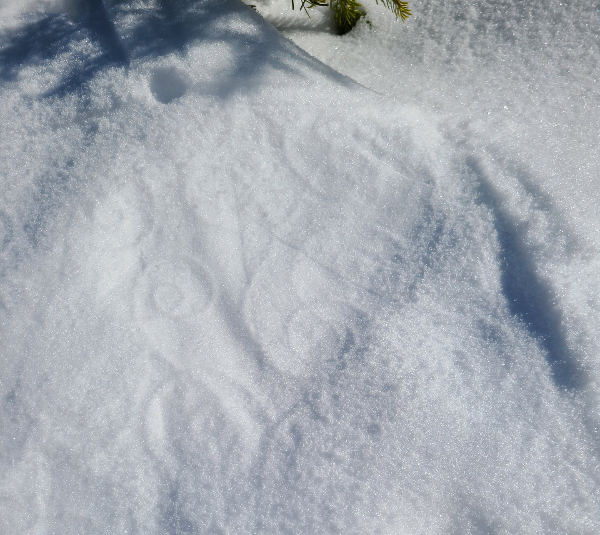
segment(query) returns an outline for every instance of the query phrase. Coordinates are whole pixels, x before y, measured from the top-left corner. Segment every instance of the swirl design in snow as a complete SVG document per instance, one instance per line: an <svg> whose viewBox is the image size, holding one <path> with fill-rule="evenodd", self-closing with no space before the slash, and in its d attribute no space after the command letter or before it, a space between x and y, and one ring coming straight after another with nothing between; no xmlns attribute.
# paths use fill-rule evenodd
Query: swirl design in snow
<svg viewBox="0 0 600 535"><path fill-rule="evenodd" d="M152 317L158 315L175 319L193 318L204 311L213 300L214 290L212 279L207 270L194 260L187 258L177 260L173 262L158 262L147 269L143 277L142 286L144 315Z"/></svg>
<svg viewBox="0 0 600 535"><path fill-rule="evenodd" d="M281 337L284 343L277 343L268 333L262 333L261 338L270 359L282 371L296 375L302 375L309 368L316 363L322 363L327 360L339 358L344 353L349 330L348 324L349 320L341 307L316 303L310 303L291 314L281 325ZM277 326L271 326L277 331Z"/></svg>
<svg viewBox="0 0 600 535"><path fill-rule="evenodd" d="M215 316L210 314L211 305L215 296L215 288L212 277L207 270L194 259L184 257L172 259L166 258L158 260L145 269L136 290L136 312L137 318L153 350L168 362L179 369L203 370L211 356L210 335Z"/></svg>

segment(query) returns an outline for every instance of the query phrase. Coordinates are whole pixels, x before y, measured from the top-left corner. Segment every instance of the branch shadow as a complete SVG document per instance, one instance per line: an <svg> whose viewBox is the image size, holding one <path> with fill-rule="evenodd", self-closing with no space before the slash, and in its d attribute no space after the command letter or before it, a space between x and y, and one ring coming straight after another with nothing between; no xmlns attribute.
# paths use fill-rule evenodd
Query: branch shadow
<svg viewBox="0 0 600 535"><path fill-rule="evenodd" d="M22 97L50 101L50 105L58 109L53 100L75 95L78 102L69 102L70 110L75 109L77 123L83 134L75 154L62 154L53 161L49 170L35 180L32 214L25 222L22 231L32 249L37 249L45 237L53 216L59 212L65 198L76 191L78 178L72 165L78 153L92 141L97 131L97 111L92 108L93 79L109 68L126 74L134 66L148 76L150 89L158 103L166 105L185 94L190 85L185 75L172 65L171 56L176 55L184 59L196 44L206 45L207 63L211 62L212 45L222 43L233 51L222 68L193 87L194 92L225 100L237 93L251 91L261 86L266 69L273 69L301 77L309 65L311 72L324 73L349 86L355 83L325 66L298 48L282 36L258 14L239 0L158 0L154 2L135 2L128 0L72 0L70 10L62 12L32 12L25 16L20 25L0 31L0 91L13 84L17 92L21 82L42 73L43 84L47 84L39 95ZM1 236L0 246L5 247L8 238ZM13 235L12 225L3 231ZM162 57L167 57L166 65L161 65ZM147 65L154 72L144 73Z"/></svg>
<svg viewBox="0 0 600 535"><path fill-rule="evenodd" d="M79 0L73 13L40 13L30 16L28 23L0 34L0 81L8 82L15 81L24 69L44 67L64 54L71 54L71 60L59 80L43 97L59 97L86 89L86 85L101 70L111 67L128 69L133 60L157 59L170 54L186 55L193 43L227 43L236 53L227 69L207 86L206 92L221 98L226 98L241 88L260 83L260 76L267 67L298 75L297 63L310 65L314 69L328 74L344 85L353 85L354 82L322 64L287 41L257 13L238 0L159 0L156 5L146 5L119 0ZM86 41L93 44L93 49L85 45Z"/></svg>
<svg viewBox="0 0 600 535"><path fill-rule="evenodd" d="M160 0L158 9L148 11L138 16L139 23L124 40L126 47L130 52L132 60L155 58L175 53L184 56L192 44L200 42L204 44L227 43L236 53L227 69L220 71L216 78L202 88L203 92L219 98L227 98L241 89L259 86L262 74L269 68L299 75L298 64L305 65L334 78L343 85L354 85L354 82L326 66L285 39L276 29L265 23L264 18L239 0Z"/></svg>
<svg viewBox="0 0 600 535"><path fill-rule="evenodd" d="M65 13L48 13L29 23L11 30L2 37L0 43L0 80L7 82L14 81L24 67L41 67L44 63L57 59L60 55L69 53L73 43L83 45L84 41L89 40L96 46L99 53L95 54L89 53L82 55L76 66L66 70L59 83L44 96L60 95L70 93L83 86L97 74L100 70L109 66L127 66L129 62L127 54L122 45L114 25L110 18L102 0L87 0L79 4L75 20Z"/></svg>
<svg viewBox="0 0 600 535"><path fill-rule="evenodd" d="M15 80L22 69L28 65L36 66L45 61L54 59L61 51L65 50L71 40L84 38L78 32L78 28L63 14L50 14L23 27L13 29L1 37L0 46L0 80L7 82Z"/></svg>

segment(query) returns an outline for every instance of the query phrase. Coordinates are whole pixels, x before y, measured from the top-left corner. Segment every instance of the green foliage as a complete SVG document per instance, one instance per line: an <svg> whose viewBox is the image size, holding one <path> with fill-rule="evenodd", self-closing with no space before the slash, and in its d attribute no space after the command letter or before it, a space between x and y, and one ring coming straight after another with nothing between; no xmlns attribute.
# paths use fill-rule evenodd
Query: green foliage
<svg viewBox="0 0 600 535"><path fill-rule="evenodd" d="M361 4L354 0L330 0L330 6L334 13L334 21L339 33L344 34L348 32L353 28L364 13L360 10Z"/></svg>
<svg viewBox="0 0 600 535"><path fill-rule="evenodd" d="M412 14L409 8L408 2L397 0L381 0L383 5L393 11L396 16L396 19L401 18L404 23ZM379 0L375 1L379 4Z"/></svg>
<svg viewBox="0 0 600 535"><path fill-rule="evenodd" d="M348 33L365 13L361 9L362 5L355 0L331 0L328 5L325 0L302 0L300 10L304 10L310 18L308 10L316 6L321 7L329 5L334 13L334 22L340 34ZM408 2L397 0L381 0L382 4L396 14L396 19L400 18L404 22L412 15ZM294 0L292 0L292 9L294 9ZM378 4L380 0L375 0Z"/></svg>

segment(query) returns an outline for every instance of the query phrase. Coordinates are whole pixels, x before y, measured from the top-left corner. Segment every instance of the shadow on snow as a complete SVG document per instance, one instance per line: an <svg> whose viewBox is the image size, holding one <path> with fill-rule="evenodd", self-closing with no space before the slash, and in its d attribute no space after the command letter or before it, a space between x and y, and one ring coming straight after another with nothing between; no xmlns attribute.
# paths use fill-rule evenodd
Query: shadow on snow
<svg viewBox="0 0 600 535"><path fill-rule="evenodd" d="M568 343L562 326L563 322L562 312L557 304L557 297L551 287L537 271L535 262L527 246L525 233L527 229L515 222L503 207L501 198L477 160L470 156L466 162L467 168L474 176L478 185L479 201L487 206L493 214L500 248L501 283L511 314L521 319L546 353L554 381L557 386L568 390L580 390L586 387L585 371L581 366Z"/></svg>
<svg viewBox="0 0 600 535"><path fill-rule="evenodd" d="M236 52L229 69L222 73L206 90L215 96L225 98L242 88L259 83L260 74L267 67L296 73L289 59L309 64L314 69L333 75L341 83L348 84L349 80L324 66L283 39L277 31L264 24L262 18L242 3L234 0L159 0L157 7L143 7L118 1L80 0L71 13L47 13L17 28L10 30L0 37L0 80L6 82L14 81L23 69L29 67L40 67L64 54L72 54L74 64L44 96L60 96L84 90L86 84L99 72L108 67L128 68L132 60L151 59L174 53L185 55L189 46L195 42L212 43L227 42ZM222 22L240 14L248 21L257 21L251 33ZM135 25L120 32L114 21L132 19ZM94 45L92 50L82 44L87 40Z"/></svg>

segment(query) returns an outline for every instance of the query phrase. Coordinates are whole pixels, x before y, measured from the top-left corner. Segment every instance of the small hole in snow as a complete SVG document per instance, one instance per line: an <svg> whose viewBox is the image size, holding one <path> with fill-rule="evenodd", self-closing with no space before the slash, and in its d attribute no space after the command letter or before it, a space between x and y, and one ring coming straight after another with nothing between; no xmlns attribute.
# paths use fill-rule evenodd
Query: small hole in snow
<svg viewBox="0 0 600 535"><path fill-rule="evenodd" d="M150 82L150 89L157 101L167 104L184 95L187 89L188 84L185 75L173 67L157 68L153 73Z"/></svg>

